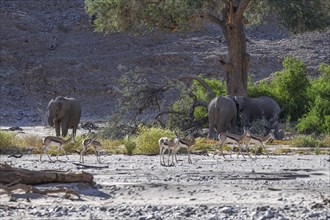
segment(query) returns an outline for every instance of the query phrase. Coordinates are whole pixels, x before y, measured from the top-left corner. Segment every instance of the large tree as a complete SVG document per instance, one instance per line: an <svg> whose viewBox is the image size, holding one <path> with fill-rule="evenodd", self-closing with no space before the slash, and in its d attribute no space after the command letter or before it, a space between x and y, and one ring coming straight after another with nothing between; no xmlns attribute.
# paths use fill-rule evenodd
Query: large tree
<svg viewBox="0 0 330 220"><path fill-rule="evenodd" d="M105 32L118 32L123 31L142 32L155 29L174 31L179 30L187 30L192 28L206 19L216 23L223 31L229 50L228 58L219 58L226 71L227 94L234 95L247 95L247 78L249 61L250 57L246 50L246 39L244 31L243 14L248 5L250 0L235 1L233 0L213 1L193 0L86 0L86 5L87 11L95 17L95 23L97 30Z"/></svg>
<svg viewBox="0 0 330 220"><path fill-rule="evenodd" d="M219 59L226 72L227 92L228 95L247 95L247 89L248 69L250 57L246 49L246 39L244 31L244 26L247 20L244 16L247 9L254 14L260 14L261 12L270 11L277 12L283 20L283 24L290 27L297 32L301 30L323 27L328 24L329 13L327 11L329 4L326 0L307 1L303 0L195 0L85 0L86 6L86 10L93 18L96 30L108 33L130 31L128 32L141 33L155 29L172 31L189 30L206 20L213 22L223 31L228 47L228 56Z"/></svg>

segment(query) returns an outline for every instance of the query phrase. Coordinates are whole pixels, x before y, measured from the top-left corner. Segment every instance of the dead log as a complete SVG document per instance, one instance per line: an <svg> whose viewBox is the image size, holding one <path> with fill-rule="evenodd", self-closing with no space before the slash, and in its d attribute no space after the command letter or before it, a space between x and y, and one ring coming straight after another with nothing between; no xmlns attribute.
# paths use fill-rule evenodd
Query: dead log
<svg viewBox="0 0 330 220"><path fill-rule="evenodd" d="M98 169L109 168L109 167L108 165L102 166L87 165L80 163L72 163L77 166L78 169L92 169L90 168L94 169Z"/></svg>
<svg viewBox="0 0 330 220"><path fill-rule="evenodd" d="M85 172L74 173L70 172L54 170L50 170L34 171L26 169L12 167L7 164L0 164L0 183L6 184L15 183L25 184L30 185L35 185L47 183L64 183L79 182L83 182L91 184L93 183L93 175Z"/></svg>

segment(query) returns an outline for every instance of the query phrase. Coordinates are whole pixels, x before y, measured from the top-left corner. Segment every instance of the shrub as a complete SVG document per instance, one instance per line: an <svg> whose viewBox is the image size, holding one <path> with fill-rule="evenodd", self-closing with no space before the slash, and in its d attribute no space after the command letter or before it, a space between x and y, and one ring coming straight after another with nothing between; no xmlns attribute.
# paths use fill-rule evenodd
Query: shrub
<svg viewBox="0 0 330 220"><path fill-rule="evenodd" d="M329 12L330 6L329 1L323 0L304 1L298 0L290 0L282 1L276 0L268 1L271 10L276 11L279 15L279 20L282 25L289 28L290 31L294 33L300 33L304 32L308 30L315 30L322 29L326 28L329 24Z"/></svg>
<svg viewBox="0 0 330 220"><path fill-rule="evenodd" d="M275 73L274 78L271 84L271 88L273 89L272 93L277 101L279 101L285 118L289 116L295 121L299 118L306 112L308 104L308 89L310 85L309 81L306 74L307 70L306 66L303 61L293 57L288 57L284 59L283 64L284 69L281 71Z"/></svg>
<svg viewBox="0 0 330 220"><path fill-rule="evenodd" d="M300 147L311 148L318 147L319 145L319 144L316 137L315 139L315 136L309 135L297 135L292 141L292 147Z"/></svg>
<svg viewBox="0 0 330 220"><path fill-rule="evenodd" d="M196 143L193 150L204 150L211 151L209 150L213 151L214 149L214 147L217 142L217 141L205 138L202 138L200 137L195 139Z"/></svg>
<svg viewBox="0 0 330 220"><path fill-rule="evenodd" d="M158 140L162 137L167 136L165 137L173 138L174 136L172 132L170 130L153 127L149 128L140 126L138 129L138 134L136 138L136 143L137 147L135 152L139 154L159 154L159 149Z"/></svg>
<svg viewBox="0 0 330 220"><path fill-rule="evenodd" d="M330 133L326 133L328 134L321 135L320 138L319 143L319 147L326 148L330 148Z"/></svg>
<svg viewBox="0 0 330 220"><path fill-rule="evenodd" d="M126 151L126 152L128 155L132 155L136 147L136 142L135 144L134 138L127 135L128 136L125 136L124 140L123 140Z"/></svg>
<svg viewBox="0 0 330 220"><path fill-rule="evenodd" d="M23 147L23 146L30 147L34 147L41 148L42 146L42 138L36 135L27 135L29 136L19 137L15 138L15 140L16 144Z"/></svg>
<svg viewBox="0 0 330 220"><path fill-rule="evenodd" d="M19 147L18 149L14 142L15 134L8 132L4 131L0 131L0 154L7 154L11 152L15 152L19 151Z"/></svg>
<svg viewBox="0 0 330 220"><path fill-rule="evenodd" d="M259 82L256 86L249 82L248 94L252 97L257 97L263 95L269 96L274 98L278 102L281 107L282 111L281 116L283 118L290 118L293 122L299 119L307 110L309 98L308 94L308 90L310 86L309 80L306 75L307 70L306 66L303 61L293 57L286 57L283 62L284 69L275 73L272 80L266 80Z"/></svg>
<svg viewBox="0 0 330 220"><path fill-rule="evenodd" d="M297 128L300 133L330 133L330 66L325 64L321 64L319 68L321 75L318 79L312 80L311 85L309 92L311 102L310 103L310 111L303 116L299 121Z"/></svg>

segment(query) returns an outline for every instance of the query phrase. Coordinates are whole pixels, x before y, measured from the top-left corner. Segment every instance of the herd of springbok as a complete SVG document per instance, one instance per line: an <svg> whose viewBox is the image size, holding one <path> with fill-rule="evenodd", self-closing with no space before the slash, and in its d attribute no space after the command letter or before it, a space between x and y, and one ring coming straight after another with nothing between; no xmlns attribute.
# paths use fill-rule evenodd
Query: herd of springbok
<svg viewBox="0 0 330 220"><path fill-rule="evenodd" d="M218 141L214 148L214 158L218 153L217 149L220 145L220 151L222 156L226 159L222 147L227 143L237 144L239 151L237 158L241 154L245 158L244 154L242 152L244 146L240 143L245 143L247 152L248 152L250 144L258 145L262 147L266 153L267 157L269 157L266 151L264 144L269 140L274 139L273 130L268 135L264 136L260 136L252 133L248 130L244 130L243 134L240 135L227 132L223 132L218 135ZM173 139L166 137L162 137L158 140L160 151L160 164L163 166L173 166L178 162L176 153L182 148L186 148L188 153L188 163L192 163L191 155L190 154L195 144L195 139L193 135L189 135L184 138L180 138L178 135ZM72 136L71 134L69 139L65 140L61 138L53 136L48 136L44 138L42 151L46 153L50 161L52 161L48 153L49 146L56 146L64 152L65 156L69 159L66 152L63 147L66 144L75 142L73 134ZM93 148L98 163L102 163L101 162L99 154L99 150L103 148L101 143L94 138L87 138L82 141L82 149L80 152L80 162L84 164L84 156L89 148ZM165 162L165 152L168 151L168 156L167 165ZM42 152L40 155L40 161L42 161ZM231 148L230 157L231 157L233 147ZM251 158L250 154L247 155ZM255 158L257 153L255 152ZM58 160L58 155L56 159Z"/></svg>
<svg viewBox="0 0 330 220"><path fill-rule="evenodd" d="M226 158L223 152L223 148L224 144L232 142L233 146L229 155L231 156L234 145L237 144L239 149L239 153L237 154L237 158L241 154L245 158L244 154L242 152L243 145L240 144L245 142L246 146L246 151L248 152L250 144L254 144L263 148L268 158L269 156L266 151L265 145L264 144L271 139L275 139L272 129L269 134L265 136L262 136L254 134L249 131L244 129L244 133L240 135L231 133L227 131L223 132L218 135L218 140L219 140L216 144L214 148L214 153L213 158L218 154L217 149L220 145L220 151L222 156L226 159ZM192 163L191 159L190 154L195 144L195 140L193 136L189 134L186 138L181 138L177 136L173 139L167 137L163 137L159 139L160 155L160 164L164 166L168 165L169 166L174 166L174 158L176 163L178 162L176 155L177 151L181 148L186 148L188 152L188 163ZM167 149L168 153L168 160L166 165L164 155ZM255 158L257 153L257 147L256 146L255 154ZM248 155L251 159L252 158L249 153ZM169 162L171 157L171 163Z"/></svg>
<svg viewBox="0 0 330 220"><path fill-rule="evenodd" d="M50 161L52 161L48 153L48 150L50 146L56 146L64 152L67 158L68 159L69 159L66 152L63 147L66 144L71 143L69 142L75 143L74 136L72 135L71 134L69 139L65 140L61 138L53 136L48 136L43 139L43 146L42 151L46 153ZM88 149L91 148L94 150L98 163L102 163L101 162L99 154L99 150L103 148L101 143L94 138L95 139L89 138L82 140L82 150L80 153L80 162L84 163L84 156ZM42 162L42 152L40 155L40 162ZM57 155L56 160L58 160L58 156Z"/></svg>

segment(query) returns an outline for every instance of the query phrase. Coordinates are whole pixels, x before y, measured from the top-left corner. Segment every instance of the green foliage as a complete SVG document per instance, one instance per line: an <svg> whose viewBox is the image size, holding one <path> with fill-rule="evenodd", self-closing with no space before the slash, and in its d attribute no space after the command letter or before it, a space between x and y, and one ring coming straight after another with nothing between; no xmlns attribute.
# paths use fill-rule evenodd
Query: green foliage
<svg viewBox="0 0 330 220"><path fill-rule="evenodd" d="M293 139L292 144L293 147L298 147L311 148L318 147L319 145L318 138L312 135L298 135Z"/></svg>
<svg viewBox="0 0 330 220"><path fill-rule="evenodd" d="M212 90L214 92L215 96L222 96L226 95L226 84L218 79L210 79L199 76L201 78L205 81ZM206 90L199 82L195 81L193 81L192 89L197 98L200 100L208 102L211 101L208 95Z"/></svg>
<svg viewBox="0 0 330 220"><path fill-rule="evenodd" d="M218 79L211 79L203 78L202 76L198 76L201 78L205 81L212 90L214 92L215 96L225 96L226 94L226 84L222 81ZM192 90L197 99L205 102L208 103L211 101L206 90L199 82L195 81L193 81ZM207 117L207 108L203 107L196 107L194 111L194 115L197 120L200 119Z"/></svg>
<svg viewBox="0 0 330 220"><path fill-rule="evenodd" d="M328 134L324 134L319 137L319 147L324 148L330 148L330 133L326 133Z"/></svg>
<svg viewBox="0 0 330 220"><path fill-rule="evenodd" d="M273 80L265 80L256 85L249 83L248 94L253 97L257 97L263 95L274 97L281 107L282 111L282 117L294 121L298 121L297 128L300 133L314 133L318 134L323 133L330 133L330 66L326 64L321 64L319 69L321 76L313 80L309 80L306 76L306 66L302 61L292 57L286 57L283 63L284 69L275 73Z"/></svg>
<svg viewBox="0 0 330 220"><path fill-rule="evenodd" d="M136 153L141 154L159 154L159 148L158 141L160 138L165 136L170 138L174 138L174 137L173 133L169 130L153 127L149 128L145 127L139 127L138 132L138 134L136 138L136 143L137 147L135 151Z"/></svg>
<svg viewBox="0 0 330 220"><path fill-rule="evenodd" d="M200 137L195 139L195 145L193 150L199 151L197 150L213 151L214 149L214 147L217 142L217 141L206 138L204 138Z"/></svg>
<svg viewBox="0 0 330 220"><path fill-rule="evenodd" d="M292 147L297 147L316 148L330 148L330 134L324 134L319 136L313 135L299 135L294 137L292 141Z"/></svg>
<svg viewBox="0 0 330 220"><path fill-rule="evenodd" d="M173 111L178 113L176 114L171 114L169 118L167 127L173 129L185 127L189 127L191 106L192 106L193 100L186 92L182 92L181 95L180 99L179 99L173 103L172 108Z"/></svg>
<svg viewBox="0 0 330 220"><path fill-rule="evenodd" d="M15 145L14 138L15 138L15 134L8 132L4 131L0 131L0 154L6 154L6 153L14 151L18 149Z"/></svg>
<svg viewBox="0 0 330 220"><path fill-rule="evenodd" d="M310 85L306 74L307 70L306 66L303 61L293 57L288 57L284 59L283 64L284 69L281 71L275 73L274 78L271 84L273 90L272 92L275 98L281 105L283 111L283 115L286 117L290 116L292 120L297 120L306 112L307 108L306 104L308 103L308 89Z"/></svg>
<svg viewBox="0 0 330 220"><path fill-rule="evenodd" d="M188 29L191 25L191 21L198 20L198 9L201 9L203 1L201 0L185 0L175 1L171 0L155 1L131 0L85 0L86 10L88 14L97 16L94 22L97 31L106 32L119 32L123 31L140 32L153 30L155 28L165 30L175 31L177 29Z"/></svg>
<svg viewBox="0 0 330 220"><path fill-rule="evenodd" d="M295 121L303 115L307 110L309 98L308 91L310 84L306 74L307 68L303 61L293 57L286 57L283 62L284 69L275 73L273 79L268 81L263 81L256 85L252 85L248 88L248 92L249 96L254 97L262 95L272 96L279 104L282 110L282 118L286 118L290 117L291 120Z"/></svg>
<svg viewBox="0 0 330 220"><path fill-rule="evenodd" d="M319 68L322 75L316 79L311 81L311 87L309 91L310 99L310 111L303 116L299 121L297 128L300 133L314 133L312 132L321 133L330 133L330 66L325 64L321 64Z"/></svg>
<svg viewBox="0 0 330 220"><path fill-rule="evenodd" d="M0 154L18 154L18 153L22 154L26 153L29 149L37 149L32 151L32 153L39 153L38 149L40 149L42 145L42 140L38 137L34 135L32 135L21 137L17 137L15 133L13 133L5 131L0 131Z"/></svg>
<svg viewBox="0 0 330 220"><path fill-rule="evenodd" d="M200 124L200 126L206 126L207 110L206 105L210 102L210 98L208 93L206 89L195 79L192 83L191 89L187 89L183 85L184 90L181 90L181 95L180 99L173 103L172 110L178 113L179 117L177 117L178 115L172 115L170 118L168 127L172 129L181 128L187 128L191 127L192 119L196 124L196 122ZM212 90L216 96L221 95L226 95L226 87L225 83L219 80L215 79L209 79L199 76ZM205 102L205 106L197 106L194 104ZM198 103L193 101L198 100Z"/></svg>
<svg viewBox="0 0 330 220"><path fill-rule="evenodd" d="M126 152L128 155L132 155L136 147L136 143L135 142L134 137L129 137L131 136L126 135L123 141L125 146Z"/></svg>
<svg viewBox="0 0 330 220"><path fill-rule="evenodd" d="M88 14L95 17L94 24L97 31L108 33L127 31L138 33L142 33L146 31L151 31L155 29L172 31L181 30L189 30L195 27L199 27L210 11L220 17L222 16L224 1L188 0L179 0L175 1L171 0L152 1L136 0L85 0L85 9ZM322 29L329 25L330 17L330 3L326 0L303 1L299 0L263 0L250 2L249 6L245 12L245 16L251 23L262 22L263 15L273 14L277 14L282 25L288 28L294 33Z"/></svg>
<svg viewBox="0 0 330 220"><path fill-rule="evenodd" d="M323 29L330 24L330 2L327 0L315 0L311 1L291 0L268 0L269 4L268 8L272 11L277 13L280 20L283 26L288 27L291 32L296 33L300 33L302 32Z"/></svg>

